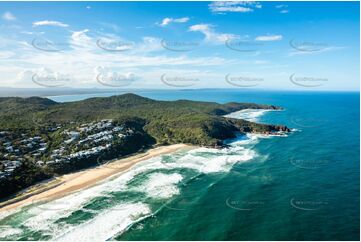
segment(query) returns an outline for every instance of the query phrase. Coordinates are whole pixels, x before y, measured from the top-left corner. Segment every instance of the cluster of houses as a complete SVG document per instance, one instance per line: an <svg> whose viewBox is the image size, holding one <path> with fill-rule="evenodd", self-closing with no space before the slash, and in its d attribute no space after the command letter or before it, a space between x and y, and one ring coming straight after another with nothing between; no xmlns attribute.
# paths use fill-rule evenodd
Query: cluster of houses
<svg viewBox="0 0 361 242"><path fill-rule="evenodd" d="M68 129L61 132L65 140L62 145L56 149L52 150L50 155L50 159L46 161L38 161L38 165L48 164L47 165L66 163L69 163L71 160L78 159L88 158L92 156L98 155L102 152L109 149L112 145L112 141L115 139L121 139L132 133L132 130L125 130L123 126L118 126L111 120L105 119L98 122L85 123L71 130Z"/></svg>
<svg viewBox="0 0 361 242"><path fill-rule="evenodd" d="M105 119L97 122L86 123L74 128L59 131L62 138L62 142L54 148L51 144L51 135L47 143L41 136L29 137L25 134L16 135L6 131L0 132L0 179L9 175L26 159L33 161L36 165L40 166L56 164L67 163L74 159L88 158L94 155L98 155L111 147L114 140L124 139L127 135L132 135L133 131L130 129L126 129L122 126L117 125L111 120Z"/></svg>
<svg viewBox="0 0 361 242"><path fill-rule="evenodd" d="M9 176L17 167L21 166L22 162L26 159L32 158L34 159L43 155L47 150L47 142L40 136L35 136L31 137L24 133L17 134L17 133L6 131L1 131L0 134L0 179Z"/></svg>

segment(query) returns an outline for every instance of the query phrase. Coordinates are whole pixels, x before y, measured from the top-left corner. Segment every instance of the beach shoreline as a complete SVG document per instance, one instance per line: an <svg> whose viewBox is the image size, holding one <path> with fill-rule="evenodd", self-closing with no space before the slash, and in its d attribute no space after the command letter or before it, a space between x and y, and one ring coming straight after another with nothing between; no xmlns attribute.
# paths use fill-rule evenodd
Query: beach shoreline
<svg viewBox="0 0 361 242"><path fill-rule="evenodd" d="M60 176L47 182L42 186L29 188L30 192L24 192L21 196L11 199L0 204L0 212L4 212L9 210L18 208L31 203L36 202L52 200L68 195L77 191L91 187L115 175L121 174L129 169L133 166L142 161L158 156L175 152L183 148L192 148L192 145L182 144L175 144L173 145L156 147L141 153L137 153L128 157L118 159L112 162L108 163L92 168Z"/></svg>

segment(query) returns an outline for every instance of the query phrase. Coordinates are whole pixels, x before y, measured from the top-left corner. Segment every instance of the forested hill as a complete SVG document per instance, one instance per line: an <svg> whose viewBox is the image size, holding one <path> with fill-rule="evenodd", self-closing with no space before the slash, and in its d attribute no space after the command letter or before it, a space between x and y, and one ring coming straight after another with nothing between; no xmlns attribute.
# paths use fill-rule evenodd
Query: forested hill
<svg viewBox="0 0 361 242"><path fill-rule="evenodd" d="M93 98L81 101L65 103L58 103L49 99L37 97L25 98L12 97L6 98L0 98L0 199L4 198L45 179L101 164L115 158L120 158L151 147L156 144L161 145L180 143L213 147L223 145L223 139L234 138L237 132L273 133L278 131L289 132L288 127L282 126L260 124L223 117L228 113L244 109L279 109L279 107L246 103L229 103L223 104L183 100L173 101L158 101L131 94L125 94L103 98Z"/></svg>
<svg viewBox="0 0 361 242"><path fill-rule="evenodd" d="M283 126L258 124L250 122L222 117L226 114L243 109L280 109L280 107L250 103L237 103L233 102L224 104L184 100L172 101L158 101L132 94L98 98L92 98L80 101L64 103L58 103L46 98L35 97L25 98L12 97L0 98L0 130L39 130L44 131L58 125L68 126L105 119L110 119L129 124L143 130L151 136L160 144L168 144L180 142L201 145L213 145L220 144L223 139L234 137L235 131L246 132L258 132L289 131Z"/></svg>

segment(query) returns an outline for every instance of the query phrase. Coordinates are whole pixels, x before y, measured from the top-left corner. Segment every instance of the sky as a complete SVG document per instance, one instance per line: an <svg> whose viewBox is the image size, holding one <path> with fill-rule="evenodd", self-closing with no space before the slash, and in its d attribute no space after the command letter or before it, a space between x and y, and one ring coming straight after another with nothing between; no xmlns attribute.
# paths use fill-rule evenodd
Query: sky
<svg viewBox="0 0 361 242"><path fill-rule="evenodd" d="M359 2L238 2L0 2L0 70L1 76L0 87L34 87L51 88L60 87L83 88L135 88L148 89L213 88L243 88L278 90L331 90L340 91L359 90L360 61Z"/></svg>

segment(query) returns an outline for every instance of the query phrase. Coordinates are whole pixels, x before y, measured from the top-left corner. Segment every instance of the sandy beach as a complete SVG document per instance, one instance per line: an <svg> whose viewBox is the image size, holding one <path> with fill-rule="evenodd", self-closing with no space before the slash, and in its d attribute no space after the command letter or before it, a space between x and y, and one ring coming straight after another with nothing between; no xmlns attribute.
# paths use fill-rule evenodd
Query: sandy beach
<svg viewBox="0 0 361 242"><path fill-rule="evenodd" d="M100 166L77 172L61 176L47 182L41 185L36 185L20 196L5 202L1 204L0 212L14 209L32 202L55 199L64 196L82 189L90 187L112 176L125 171L137 163L141 161L149 159L153 157L174 152L182 148L191 147L191 146L184 144L174 144L176 145L164 146L151 149L143 153L139 153L129 157L116 160Z"/></svg>

